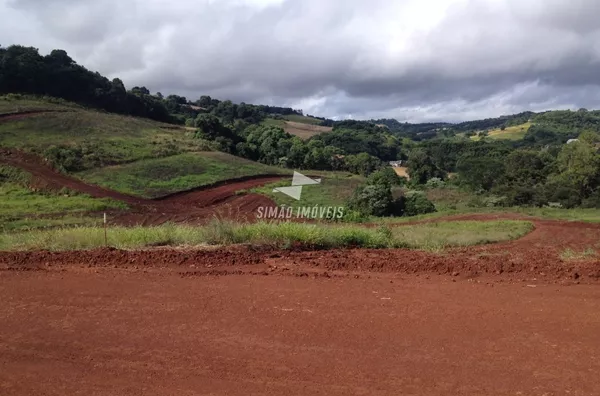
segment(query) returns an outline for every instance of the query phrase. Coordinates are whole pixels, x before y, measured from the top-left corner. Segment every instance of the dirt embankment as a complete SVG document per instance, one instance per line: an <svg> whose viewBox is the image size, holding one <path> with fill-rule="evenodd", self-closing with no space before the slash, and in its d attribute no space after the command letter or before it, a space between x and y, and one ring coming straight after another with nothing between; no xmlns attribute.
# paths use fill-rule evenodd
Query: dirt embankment
<svg viewBox="0 0 600 396"><path fill-rule="evenodd" d="M111 249L100 249L77 252L0 252L0 270L19 270L49 271L78 268L116 268L135 271L167 270L183 276L242 274L332 277L351 277L377 273L396 273L450 276L460 278L492 277L501 280L535 282L540 279L545 282L596 283L600 280L600 262L596 256L567 257L563 254L568 250L579 253L598 245L600 238L600 225L594 224L535 220L535 231L518 240L482 246L450 249L439 254L405 249L355 249L307 250L301 247L285 250L268 247L241 246L224 248L194 249L159 248L130 251ZM474 216L470 219L486 220L486 216ZM491 215L489 219L501 217Z"/></svg>

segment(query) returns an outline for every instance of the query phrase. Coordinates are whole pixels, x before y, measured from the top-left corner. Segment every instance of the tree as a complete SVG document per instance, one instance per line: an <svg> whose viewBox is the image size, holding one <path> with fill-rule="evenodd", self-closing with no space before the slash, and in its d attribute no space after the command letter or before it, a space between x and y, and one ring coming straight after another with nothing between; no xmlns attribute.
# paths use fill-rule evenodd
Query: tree
<svg viewBox="0 0 600 396"><path fill-rule="evenodd" d="M379 184L386 185L389 187L401 185L403 183L403 179L399 176L396 173L391 167L384 167L372 173L368 178L367 183L370 184Z"/></svg>
<svg viewBox="0 0 600 396"><path fill-rule="evenodd" d="M445 172L441 170L433 163L432 159L424 149L416 149L410 152L407 164L408 172L412 181L413 180L419 184L425 184L430 178L438 177L443 179L447 178Z"/></svg>
<svg viewBox="0 0 600 396"><path fill-rule="evenodd" d="M460 158L457 164L457 169L460 181L464 184L475 190L482 189L488 191L492 189L496 182L504 173L504 163L502 160L494 158L476 157L466 156Z"/></svg>
<svg viewBox="0 0 600 396"><path fill-rule="evenodd" d="M564 145L557 158L558 173L553 180L560 181L563 185L572 187L577 192L580 199L584 198L591 194L595 187L598 186L600 179L600 159L594 146L584 141L579 141Z"/></svg>
<svg viewBox="0 0 600 396"><path fill-rule="evenodd" d="M358 212L364 216L388 216L391 214L393 207L393 198L389 186L381 184L375 184L371 185L366 185L357 188L354 193L348 204L349 208Z"/></svg>

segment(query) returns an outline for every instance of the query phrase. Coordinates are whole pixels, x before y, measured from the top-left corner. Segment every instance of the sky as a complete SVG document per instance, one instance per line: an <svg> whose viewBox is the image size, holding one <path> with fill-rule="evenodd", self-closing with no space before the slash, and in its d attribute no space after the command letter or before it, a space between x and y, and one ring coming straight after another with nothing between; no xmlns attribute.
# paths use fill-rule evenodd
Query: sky
<svg viewBox="0 0 600 396"><path fill-rule="evenodd" d="M303 109L305 113L336 119L362 119L395 118L402 122L459 121L487 118L529 110L600 108L600 1L592 0L0 0L0 46L18 44L37 47L43 55L54 49L64 49L79 63L110 78L120 77L127 87L145 86L153 92L183 95L193 101L204 95L240 102L286 106Z"/></svg>

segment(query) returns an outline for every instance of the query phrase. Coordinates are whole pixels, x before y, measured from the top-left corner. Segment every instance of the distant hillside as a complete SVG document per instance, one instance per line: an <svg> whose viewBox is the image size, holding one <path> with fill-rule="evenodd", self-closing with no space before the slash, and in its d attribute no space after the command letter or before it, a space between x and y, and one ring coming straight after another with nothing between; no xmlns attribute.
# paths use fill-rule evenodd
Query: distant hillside
<svg viewBox="0 0 600 396"><path fill-rule="evenodd" d="M0 146L32 152L48 160L55 168L74 175L86 181L127 193L147 197L154 197L192 188L226 179L261 174L286 173L285 169L272 167L216 151L213 144L197 136L196 129L170 125L146 119L106 113L80 108L72 104L55 100L18 99L0 96ZM22 113L13 115L15 109L20 109Z"/></svg>

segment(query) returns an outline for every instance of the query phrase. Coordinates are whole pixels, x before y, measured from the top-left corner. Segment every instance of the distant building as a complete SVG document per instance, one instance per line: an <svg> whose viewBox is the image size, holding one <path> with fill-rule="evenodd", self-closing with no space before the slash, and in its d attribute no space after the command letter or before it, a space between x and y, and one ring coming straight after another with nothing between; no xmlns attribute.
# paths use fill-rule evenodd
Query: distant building
<svg viewBox="0 0 600 396"><path fill-rule="evenodd" d="M570 139L565 143L568 144L575 142L577 142L580 140L578 139Z"/></svg>
<svg viewBox="0 0 600 396"><path fill-rule="evenodd" d="M390 161L389 164L390 166L395 167L401 167L403 162L404 161L401 160L397 161Z"/></svg>

